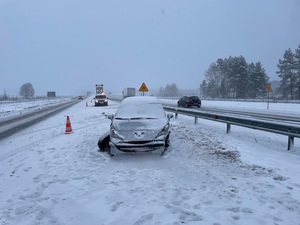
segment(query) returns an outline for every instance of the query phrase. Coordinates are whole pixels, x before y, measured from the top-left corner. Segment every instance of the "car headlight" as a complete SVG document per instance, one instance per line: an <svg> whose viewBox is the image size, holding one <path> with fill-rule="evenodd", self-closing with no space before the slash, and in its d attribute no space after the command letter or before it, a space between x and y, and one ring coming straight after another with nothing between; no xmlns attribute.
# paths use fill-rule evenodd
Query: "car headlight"
<svg viewBox="0 0 300 225"><path fill-rule="evenodd" d="M111 128L110 133L110 137L112 138L123 139L124 137L117 132L114 128Z"/></svg>
<svg viewBox="0 0 300 225"><path fill-rule="evenodd" d="M165 136L168 135L170 126L169 124L166 124L161 131L157 134L156 138L161 136Z"/></svg>

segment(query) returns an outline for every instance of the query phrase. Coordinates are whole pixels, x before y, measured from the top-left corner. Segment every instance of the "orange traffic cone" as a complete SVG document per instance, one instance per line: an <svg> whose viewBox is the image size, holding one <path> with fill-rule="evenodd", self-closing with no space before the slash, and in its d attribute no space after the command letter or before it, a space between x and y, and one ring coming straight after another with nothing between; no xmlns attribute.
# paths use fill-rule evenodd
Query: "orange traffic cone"
<svg viewBox="0 0 300 225"><path fill-rule="evenodd" d="M73 132L72 129L70 120L69 116L67 116L66 127L65 134L69 134Z"/></svg>

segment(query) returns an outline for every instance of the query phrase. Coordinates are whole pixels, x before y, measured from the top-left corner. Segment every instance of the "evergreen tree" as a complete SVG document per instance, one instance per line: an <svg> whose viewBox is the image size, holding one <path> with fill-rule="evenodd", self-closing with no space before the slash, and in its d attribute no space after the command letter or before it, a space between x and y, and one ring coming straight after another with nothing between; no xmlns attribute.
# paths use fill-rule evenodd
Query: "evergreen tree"
<svg viewBox="0 0 300 225"><path fill-rule="evenodd" d="M249 88L248 94L250 98L256 98L256 97L258 93L257 86L258 80L256 76L255 69L255 65L253 62L248 65L249 84L248 86Z"/></svg>
<svg viewBox="0 0 300 225"><path fill-rule="evenodd" d="M300 45L298 45L298 47L295 51L295 56L294 54L295 59L296 67L295 65L296 69L295 67L296 72L295 70L296 74L296 81L297 79L296 83L298 100L300 100Z"/></svg>
<svg viewBox="0 0 300 225"><path fill-rule="evenodd" d="M217 63L218 73L219 71L220 77L220 97L225 98L227 97L228 93L228 88L227 71L227 59L218 59L216 63Z"/></svg>
<svg viewBox="0 0 300 225"><path fill-rule="evenodd" d="M207 81L207 92L209 96L213 98L218 97L220 97L220 91L221 77L217 66L216 63L211 63L208 70L205 72L205 76Z"/></svg>
<svg viewBox="0 0 300 225"><path fill-rule="evenodd" d="M179 95L179 90L176 84L174 82L173 84L169 85L171 84L167 84L165 88L164 90L163 88L163 94L164 92L163 96L168 97L175 97Z"/></svg>
<svg viewBox="0 0 300 225"><path fill-rule="evenodd" d="M258 81L257 86L258 87L257 89L259 96L265 97L266 93L266 88L270 78L268 76L265 71L261 62L257 62L255 65L255 70L257 77Z"/></svg>
<svg viewBox="0 0 300 225"><path fill-rule="evenodd" d="M283 95L284 98L290 97L293 101L294 97L294 94L296 90L296 84L297 80L296 71L296 61L293 52L289 49L287 50L286 50L283 56L283 60L280 59L278 64L277 65L277 66L279 70L276 72L281 80L280 90Z"/></svg>
<svg viewBox="0 0 300 225"><path fill-rule="evenodd" d="M206 80L203 80L201 85L200 86L200 90L202 98L203 97L208 97L209 96L207 90L208 90Z"/></svg>
<svg viewBox="0 0 300 225"><path fill-rule="evenodd" d="M249 81L249 97L254 98L258 96L263 97L264 97L266 93L266 89L268 81L269 81L269 77L266 75L265 70L262 65L261 62L256 62L258 63L250 63L248 67Z"/></svg>
<svg viewBox="0 0 300 225"><path fill-rule="evenodd" d="M241 57L230 57L229 60L230 69L229 74L229 80L232 92L233 92L233 96L236 98L245 98L247 95L248 88L247 86L249 82L248 78L248 74L247 69L248 71L248 65L244 57L240 56Z"/></svg>

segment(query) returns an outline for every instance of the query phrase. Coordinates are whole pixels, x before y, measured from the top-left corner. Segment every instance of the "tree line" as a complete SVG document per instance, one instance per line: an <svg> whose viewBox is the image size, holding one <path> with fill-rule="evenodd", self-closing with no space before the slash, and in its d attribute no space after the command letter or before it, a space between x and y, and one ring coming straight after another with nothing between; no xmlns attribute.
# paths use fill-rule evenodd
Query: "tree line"
<svg viewBox="0 0 300 225"><path fill-rule="evenodd" d="M32 98L35 96L35 91L32 84L29 82L27 83L26 83L22 85L21 86L19 90L19 95L27 99ZM9 97L5 90L4 91L4 92L2 96L0 94L0 100L8 100L9 98Z"/></svg>
<svg viewBox="0 0 300 225"><path fill-rule="evenodd" d="M205 73L205 79L200 86L201 93L203 97L220 98L251 98L264 97L266 94L265 90L269 79L261 62L252 63L247 63L243 56L237 57L230 57L229 58L219 59L215 62L210 65L208 69Z"/></svg>
<svg viewBox="0 0 300 225"><path fill-rule="evenodd" d="M179 89L175 83L171 83L173 84L167 84L165 88L161 87L160 88L158 91L157 95L163 97L175 97L179 96Z"/></svg>
<svg viewBox="0 0 300 225"><path fill-rule="evenodd" d="M293 52L290 48L286 50L283 56L283 59L280 59L278 64L277 65L278 69L277 73L280 80L279 92L282 94L283 98L287 99L288 98L292 100L296 99L300 100L300 46L299 44L297 49Z"/></svg>
<svg viewBox="0 0 300 225"><path fill-rule="evenodd" d="M200 85L200 89L202 97L219 98L263 98L267 95L266 90L270 79L265 70L261 62L252 63L248 63L243 56L235 57L230 56L229 58L219 59L215 62L211 63L208 69L205 73L205 78ZM279 63L277 65L278 71L275 72L278 74L280 84L278 90L275 91L283 98L292 100L296 99L300 99L300 44L294 53L291 49L286 50L283 56L283 59L279 59Z"/></svg>

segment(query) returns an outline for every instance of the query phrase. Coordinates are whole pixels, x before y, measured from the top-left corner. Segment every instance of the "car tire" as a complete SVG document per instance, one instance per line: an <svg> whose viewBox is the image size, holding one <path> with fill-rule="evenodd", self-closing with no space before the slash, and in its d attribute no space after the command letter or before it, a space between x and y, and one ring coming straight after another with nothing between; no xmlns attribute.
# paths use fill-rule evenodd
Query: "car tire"
<svg viewBox="0 0 300 225"><path fill-rule="evenodd" d="M111 136L107 135L104 137L102 135L98 141L98 146L101 152L102 151L108 151L110 147L109 145L110 137Z"/></svg>

